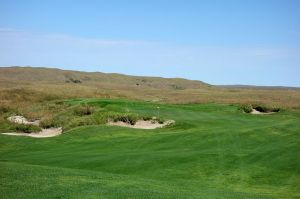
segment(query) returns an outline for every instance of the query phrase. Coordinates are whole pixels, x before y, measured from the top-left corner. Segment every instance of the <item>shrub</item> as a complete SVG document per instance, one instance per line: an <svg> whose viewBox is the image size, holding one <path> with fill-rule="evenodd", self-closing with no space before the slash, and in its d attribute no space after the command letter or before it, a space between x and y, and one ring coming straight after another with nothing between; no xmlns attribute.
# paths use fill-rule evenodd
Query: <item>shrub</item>
<svg viewBox="0 0 300 199"><path fill-rule="evenodd" d="M14 130L18 132L29 133L33 133L38 132L42 130L40 127L33 125L18 124L14 126Z"/></svg>
<svg viewBox="0 0 300 199"><path fill-rule="evenodd" d="M127 123L131 125L134 125L139 118L138 115L132 114L119 114L117 115L116 115L112 118L114 122L121 121Z"/></svg>
<svg viewBox="0 0 300 199"><path fill-rule="evenodd" d="M156 122L160 124L163 124L164 122L161 118L153 117L149 120L151 120L151 123L156 123Z"/></svg>
<svg viewBox="0 0 300 199"><path fill-rule="evenodd" d="M242 105L239 109L244 111L244 112L248 113L252 112L252 109L254 109L260 112L266 113L271 112L279 112L280 110L280 108L264 105L258 104L250 105L252 104L244 104L246 105Z"/></svg>
<svg viewBox="0 0 300 199"><path fill-rule="evenodd" d="M150 116L144 116L141 118L145 121L148 121L154 119Z"/></svg>
<svg viewBox="0 0 300 199"><path fill-rule="evenodd" d="M260 112L269 112L269 109L267 107L263 106L255 106L254 109Z"/></svg>
<svg viewBox="0 0 300 199"><path fill-rule="evenodd" d="M77 106L74 110L74 114L79 116L90 115L93 113L94 113L95 109L92 107L87 105L85 106Z"/></svg>
<svg viewBox="0 0 300 199"><path fill-rule="evenodd" d="M11 104L7 103L4 103L0 101L0 113L4 113L2 114L7 113L13 111L14 111L14 109Z"/></svg>
<svg viewBox="0 0 300 199"><path fill-rule="evenodd" d="M91 125L95 125L96 123L95 119L94 121L93 118L89 117L82 117L80 118L75 118L70 121L66 126L66 129L69 129L74 128L80 126Z"/></svg>
<svg viewBox="0 0 300 199"><path fill-rule="evenodd" d="M242 105L240 108L240 110L244 111L244 112L248 113L252 112L252 110L253 108L251 104L244 104L246 105Z"/></svg>
<svg viewBox="0 0 300 199"><path fill-rule="evenodd" d="M266 112L264 113L271 112L279 112L280 110L280 108L274 107L263 105L254 105L254 107L253 105L254 109L260 112Z"/></svg>
<svg viewBox="0 0 300 199"><path fill-rule="evenodd" d="M165 122L163 120L159 119L157 119L157 120L159 124L163 124Z"/></svg>
<svg viewBox="0 0 300 199"><path fill-rule="evenodd" d="M6 113L10 111L9 107L5 106L0 106L0 113Z"/></svg>
<svg viewBox="0 0 300 199"><path fill-rule="evenodd" d="M64 105L64 101L55 101L55 104L58 105Z"/></svg>
<svg viewBox="0 0 300 199"><path fill-rule="evenodd" d="M77 79L70 78L70 79L65 81L68 83L72 82L75 83L82 83L82 81Z"/></svg>
<svg viewBox="0 0 300 199"><path fill-rule="evenodd" d="M95 112L92 116L92 118L95 122L95 124L104 124L108 122L108 115L104 112L97 112L99 111Z"/></svg>
<svg viewBox="0 0 300 199"><path fill-rule="evenodd" d="M42 119L40 122L40 126L43 128L45 128L58 127L58 125L56 121L52 118L44 118L46 119Z"/></svg>

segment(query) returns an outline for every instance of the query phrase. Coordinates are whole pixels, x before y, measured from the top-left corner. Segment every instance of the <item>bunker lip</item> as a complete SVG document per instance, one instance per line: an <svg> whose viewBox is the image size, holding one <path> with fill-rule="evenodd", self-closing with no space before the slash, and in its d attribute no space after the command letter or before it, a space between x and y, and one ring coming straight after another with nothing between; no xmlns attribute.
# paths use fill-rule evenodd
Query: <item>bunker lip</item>
<svg viewBox="0 0 300 199"><path fill-rule="evenodd" d="M20 124L30 125L34 125L39 126L40 120L28 121L25 117L21 116L17 116L19 115L15 116L12 116L7 118L7 120L8 120L13 123Z"/></svg>
<svg viewBox="0 0 300 199"><path fill-rule="evenodd" d="M255 109L251 109L253 110L250 112L251 114L260 115L268 115L276 113L277 112L262 112Z"/></svg>
<svg viewBox="0 0 300 199"><path fill-rule="evenodd" d="M1 133L5 135L21 136L25 136L37 138L43 138L54 137L62 134L62 128L60 127L61 128L56 128L42 129L42 131L35 133L18 133L14 132L8 133Z"/></svg>
<svg viewBox="0 0 300 199"><path fill-rule="evenodd" d="M170 120L163 122L165 123L160 123L154 120L146 120L148 121L143 120L139 120L134 124L132 125L128 123L120 121L114 122L108 122L107 124L111 126L118 126L131 128L140 129L152 129L161 128L175 123L175 121L174 120Z"/></svg>
<svg viewBox="0 0 300 199"><path fill-rule="evenodd" d="M21 136L25 136L37 138L43 138L54 137L62 134L62 127L57 127L59 128L52 128L42 129L41 131L33 133L16 132L2 133L2 134L6 135ZM39 126L40 122L40 120L28 121L25 117L16 115L18 116L12 116L7 118L10 122L18 124L30 125L34 125Z"/></svg>

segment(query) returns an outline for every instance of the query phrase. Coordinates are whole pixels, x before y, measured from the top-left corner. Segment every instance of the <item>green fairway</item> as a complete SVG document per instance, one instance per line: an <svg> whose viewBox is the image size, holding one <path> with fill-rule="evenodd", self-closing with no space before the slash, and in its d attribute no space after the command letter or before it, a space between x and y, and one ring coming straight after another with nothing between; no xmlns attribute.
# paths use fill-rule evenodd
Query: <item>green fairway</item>
<svg viewBox="0 0 300 199"><path fill-rule="evenodd" d="M160 117L165 120L171 119L176 121L175 124L161 129L145 130L103 125L92 125L82 126L65 131L61 136L41 139L27 137L11 136L0 134L0 198L177 198L223 199L231 198L238 199L251 198L255 199L282 198L293 199L300 198L300 112L287 110L271 115L251 115L238 110L238 106L217 104L183 105L154 104L145 102L121 100L69 100L68 104L75 105L83 102L110 111L135 113L139 115ZM1 128L6 128L3 124Z"/></svg>

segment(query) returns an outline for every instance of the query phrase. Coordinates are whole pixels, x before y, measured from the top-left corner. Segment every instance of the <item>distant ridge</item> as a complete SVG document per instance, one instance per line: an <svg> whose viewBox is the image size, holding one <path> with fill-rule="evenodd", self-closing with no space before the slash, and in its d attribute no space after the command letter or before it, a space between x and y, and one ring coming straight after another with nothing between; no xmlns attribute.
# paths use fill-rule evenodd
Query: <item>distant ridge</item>
<svg viewBox="0 0 300 199"><path fill-rule="evenodd" d="M95 84L108 84L124 86L134 86L164 89L182 90L187 89L193 89L205 87L210 85L201 81L193 80L189 80L181 78L166 78L158 77L136 76L113 73L91 72L85 72L69 70L64 70L55 68L35 67L24 67L14 66L12 67L0 67L0 80L13 81L35 82L60 83L72 82L72 80L77 80L86 85Z"/></svg>
<svg viewBox="0 0 300 199"><path fill-rule="evenodd" d="M233 85L211 85L201 81L178 78L147 77L143 76L135 76L113 73L91 72L84 72L41 67L0 67L0 103L7 103L8 100L14 99L17 103L29 101L35 101L39 102L58 99L95 98L122 98L163 103L187 104L192 103L215 103L238 104L265 104L271 106L286 107L300 109L300 88L295 87L269 86Z"/></svg>
<svg viewBox="0 0 300 199"><path fill-rule="evenodd" d="M248 85L217 85L215 86L226 88L240 88L257 89L275 89L273 90L279 89L296 90L300 90L300 87L295 87L279 86L264 86Z"/></svg>
<svg viewBox="0 0 300 199"><path fill-rule="evenodd" d="M12 66L8 67L0 67L0 79L18 80L31 81L66 81L70 78L80 78L84 79L88 81L110 81L110 79L115 81L114 83L119 82L123 84L125 82L120 79L124 79L138 82L142 79L146 80L150 80L153 82L157 81L161 81L166 84L168 84L173 89L178 83L177 88L186 89L205 86L214 86L222 88L237 88L260 89L286 89L299 90L300 87L282 86L268 86L246 85L241 84L225 85L211 85L202 81L198 80L191 80L183 78L177 77L169 78L154 76L140 76L117 73L90 72L79 71L75 70L67 70L51 67L42 67L20 66ZM163 86L164 89L166 85Z"/></svg>

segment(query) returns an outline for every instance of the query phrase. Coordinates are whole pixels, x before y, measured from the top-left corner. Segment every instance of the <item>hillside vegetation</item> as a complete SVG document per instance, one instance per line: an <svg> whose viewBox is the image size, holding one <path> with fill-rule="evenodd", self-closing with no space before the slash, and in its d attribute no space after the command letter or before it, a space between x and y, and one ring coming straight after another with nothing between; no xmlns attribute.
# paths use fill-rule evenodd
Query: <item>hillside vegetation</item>
<svg viewBox="0 0 300 199"><path fill-rule="evenodd" d="M245 104L250 103L263 104L287 108L300 108L300 90L292 89L244 88L227 88L210 85L200 81L195 81L177 78L144 77L132 76L117 74L108 74L97 72L83 72L46 68L18 67L0 67L0 104L10 103L19 105L28 101L33 102L39 102L47 100L60 99L83 98L123 98L143 100L157 102L163 102L180 104L191 103L201 103L214 102L232 104L232 103Z"/></svg>

